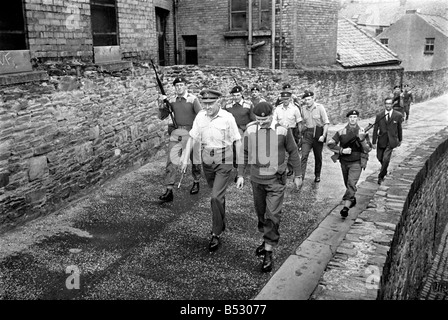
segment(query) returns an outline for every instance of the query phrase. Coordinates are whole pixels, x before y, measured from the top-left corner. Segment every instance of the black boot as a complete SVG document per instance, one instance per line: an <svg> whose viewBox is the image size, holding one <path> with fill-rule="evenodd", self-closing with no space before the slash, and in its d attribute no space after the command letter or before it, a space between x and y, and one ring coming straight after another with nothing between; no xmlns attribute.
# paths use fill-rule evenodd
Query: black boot
<svg viewBox="0 0 448 320"><path fill-rule="evenodd" d="M211 238L209 242L209 251L212 252L216 251L218 248L220 243L219 236L212 234Z"/></svg>
<svg viewBox="0 0 448 320"><path fill-rule="evenodd" d="M173 190L171 189L166 189L166 191L163 195L159 196L159 200L163 201L164 202L168 202L173 201Z"/></svg>
<svg viewBox="0 0 448 320"><path fill-rule="evenodd" d="M262 272L269 272L271 271L273 266L272 251L265 251L265 253L262 266Z"/></svg>
<svg viewBox="0 0 448 320"><path fill-rule="evenodd" d="M263 240L263 243L259 246L257 247L255 252L256 256L260 256L265 255L266 250L265 249L265 243Z"/></svg>
<svg viewBox="0 0 448 320"><path fill-rule="evenodd" d="M193 182L193 185L190 191L190 194L197 194L199 191L199 182Z"/></svg>

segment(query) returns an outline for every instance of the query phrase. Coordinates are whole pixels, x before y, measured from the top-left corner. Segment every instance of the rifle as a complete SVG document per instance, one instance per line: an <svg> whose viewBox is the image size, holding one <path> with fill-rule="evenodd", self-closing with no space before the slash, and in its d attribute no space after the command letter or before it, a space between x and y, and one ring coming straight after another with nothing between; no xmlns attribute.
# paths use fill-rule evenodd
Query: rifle
<svg viewBox="0 0 448 320"><path fill-rule="evenodd" d="M168 112L168 114L162 115L162 120L166 119L167 116L170 115L174 128L176 129L179 127L178 126L174 118L172 106L170 102L169 102L167 98L165 98L164 101L166 107L167 108L163 110ZM151 58L150 61L154 70L156 79L160 90L161 94L166 96L166 94L161 81L160 80L154 64Z"/></svg>
<svg viewBox="0 0 448 320"><path fill-rule="evenodd" d="M356 146L360 148L361 144L360 140L358 136L355 136L347 142L346 146L352 145L354 142ZM378 121L375 121L374 124L370 124L369 122L368 126L364 129L365 134L366 133L372 128L373 128L375 124L376 124L387 115L385 113L383 116L378 119ZM331 157L334 163L335 162L339 159L340 155L340 154L335 152Z"/></svg>

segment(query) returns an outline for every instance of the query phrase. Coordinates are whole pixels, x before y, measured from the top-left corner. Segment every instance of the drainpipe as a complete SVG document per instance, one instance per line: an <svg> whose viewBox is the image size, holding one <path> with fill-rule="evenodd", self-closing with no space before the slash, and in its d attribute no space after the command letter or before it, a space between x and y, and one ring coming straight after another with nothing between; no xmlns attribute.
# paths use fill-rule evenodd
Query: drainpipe
<svg viewBox="0 0 448 320"><path fill-rule="evenodd" d="M248 0L248 9L249 7L248 18L249 22L248 27L248 45L247 43L248 49L248 67L249 69L252 68L252 54L253 56L252 47L253 36L252 33L252 0Z"/></svg>
<svg viewBox="0 0 448 320"><path fill-rule="evenodd" d="M178 4L178 0L174 0L173 3L173 23L174 43L174 64L177 65L179 60L178 55L179 55L178 50L177 25L177 13L176 15Z"/></svg>
<svg viewBox="0 0 448 320"><path fill-rule="evenodd" d="M272 64L272 68L270 69L274 70L275 68L275 2L277 1L273 0L272 1L272 16L271 20L272 24L271 31L271 48Z"/></svg>
<svg viewBox="0 0 448 320"><path fill-rule="evenodd" d="M279 68L277 69L281 70L282 68L282 44L283 46L282 37L282 22L283 18L282 13L283 2L284 1L280 0L280 9L279 13L280 17L279 32Z"/></svg>

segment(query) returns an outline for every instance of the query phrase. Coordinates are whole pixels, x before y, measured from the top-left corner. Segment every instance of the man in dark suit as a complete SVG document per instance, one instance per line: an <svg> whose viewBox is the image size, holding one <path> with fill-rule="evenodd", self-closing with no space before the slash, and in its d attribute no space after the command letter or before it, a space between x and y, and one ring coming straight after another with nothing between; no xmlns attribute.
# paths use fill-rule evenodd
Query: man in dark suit
<svg viewBox="0 0 448 320"><path fill-rule="evenodd" d="M377 158L381 164L381 169L378 178L378 184L380 184L384 181L390 161L393 149L400 146L402 141L402 125L403 115L399 112L392 109L393 101L392 97L385 98L385 110L376 115L376 116L373 134L373 148L377 148Z"/></svg>

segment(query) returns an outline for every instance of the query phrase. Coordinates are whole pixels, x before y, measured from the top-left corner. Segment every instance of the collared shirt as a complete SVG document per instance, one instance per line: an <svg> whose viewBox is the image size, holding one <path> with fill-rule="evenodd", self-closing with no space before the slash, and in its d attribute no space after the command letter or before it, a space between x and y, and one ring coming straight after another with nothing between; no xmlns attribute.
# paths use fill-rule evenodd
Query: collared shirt
<svg viewBox="0 0 448 320"><path fill-rule="evenodd" d="M172 106L176 123L180 126L192 126L194 120L198 112L202 110L200 103L197 97L187 91L185 91L184 95L180 97L178 96L171 99L170 102Z"/></svg>
<svg viewBox="0 0 448 320"><path fill-rule="evenodd" d="M389 111L385 110L385 116L386 114L385 119L387 121L389 121L391 119L392 115L392 110Z"/></svg>
<svg viewBox="0 0 448 320"><path fill-rule="evenodd" d="M202 146L209 148L220 148L231 147L234 141L241 139L241 136L238 130L234 117L228 112L220 108L218 112L213 118L210 118L204 110L198 113L193 123L193 126L189 133L192 138L201 143Z"/></svg>
<svg viewBox="0 0 448 320"><path fill-rule="evenodd" d="M282 104L278 106L274 109L274 119L281 125L287 128L292 128L296 127L297 123L301 122L302 118L299 110L294 103L290 102L286 107Z"/></svg>
<svg viewBox="0 0 448 320"><path fill-rule="evenodd" d="M306 106L302 108L302 115L304 122L306 128L313 128L317 126L322 127L326 124L330 123L326 112L322 104L321 104L314 102L312 106L310 107Z"/></svg>

